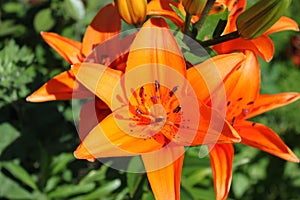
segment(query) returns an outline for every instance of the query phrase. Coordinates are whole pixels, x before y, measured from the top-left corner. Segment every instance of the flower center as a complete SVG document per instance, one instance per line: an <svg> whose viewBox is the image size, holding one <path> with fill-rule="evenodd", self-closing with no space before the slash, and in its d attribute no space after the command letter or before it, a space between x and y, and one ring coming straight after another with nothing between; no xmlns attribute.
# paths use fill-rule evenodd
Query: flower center
<svg viewBox="0 0 300 200"><path fill-rule="evenodd" d="M138 126L143 131L139 133L138 137L143 137L145 138L153 136L159 133L168 133L172 132L174 136L175 135L180 123L181 119L181 106L179 105L179 101L176 96L176 91L178 90L178 86L175 86L171 89L161 85L157 80L153 83L147 84L143 86L132 92L132 95L129 101L129 107L131 123L131 126L134 127ZM138 134L134 129L129 130L133 135Z"/></svg>

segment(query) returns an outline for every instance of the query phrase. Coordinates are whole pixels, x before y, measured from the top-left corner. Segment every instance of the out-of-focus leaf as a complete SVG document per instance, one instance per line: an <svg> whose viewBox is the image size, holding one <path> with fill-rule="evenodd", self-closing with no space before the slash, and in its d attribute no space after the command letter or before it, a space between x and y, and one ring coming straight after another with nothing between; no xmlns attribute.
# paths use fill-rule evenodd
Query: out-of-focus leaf
<svg viewBox="0 0 300 200"><path fill-rule="evenodd" d="M50 177L47 181L46 185L44 189L45 192L48 192L52 190L58 185L61 180L61 177L57 176L54 176Z"/></svg>
<svg viewBox="0 0 300 200"><path fill-rule="evenodd" d="M189 200L194 200L193 196L183 187L181 187L180 199Z"/></svg>
<svg viewBox="0 0 300 200"><path fill-rule="evenodd" d="M20 187L20 185L2 174L1 172L0 174L0 181L1 185L0 190L0 197L6 198L9 199L18 199L22 200L27 199L33 199L30 197L32 197L30 193L26 190L24 188Z"/></svg>
<svg viewBox="0 0 300 200"><path fill-rule="evenodd" d="M52 17L52 12L50 8L46 8L46 9L41 10L35 15L34 20L34 27L37 32L46 31L50 30L55 24L55 20Z"/></svg>
<svg viewBox="0 0 300 200"><path fill-rule="evenodd" d="M106 165L102 165L101 169L99 170L93 170L88 173L85 177L83 177L79 183L79 185L82 185L93 182L101 181L105 179L105 175L108 168Z"/></svg>
<svg viewBox="0 0 300 200"><path fill-rule="evenodd" d="M248 177L241 173L235 173L234 175L233 173L232 189L234 193L237 198L241 198L245 192L250 186L250 182Z"/></svg>
<svg viewBox="0 0 300 200"><path fill-rule="evenodd" d="M75 198L70 199L72 200L91 200L100 199L105 197L112 193L115 190L120 187L121 183L122 182L118 179L111 181L102 186L99 187L99 188L92 192L87 195L80 196Z"/></svg>
<svg viewBox="0 0 300 200"><path fill-rule="evenodd" d="M60 172L64 171L67 167L68 163L69 163L74 160L75 160L74 156L70 153L63 153L55 157L52 163L51 164L52 168L52 172L50 172L54 175L58 174Z"/></svg>
<svg viewBox="0 0 300 200"><path fill-rule="evenodd" d="M2 123L4 124L0 124L0 155L1 155L5 148L10 145L13 141L17 139L20 135L19 131L17 130L12 126L8 123Z"/></svg>
<svg viewBox="0 0 300 200"><path fill-rule="evenodd" d="M85 12L85 10L83 2L80 0L65 0L65 7L70 16L74 19L78 21L84 18Z"/></svg>
<svg viewBox="0 0 300 200"><path fill-rule="evenodd" d="M14 176L22 182L30 187L35 190L39 189L38 188L33 179L30 175L24 168L12 161L8 162L4 162L3 161L2 166L7 170Z"/></svg>
<svg viewBox="0 0 300 200"><path fill-rule="evenodd" d="M5 21L1 21L0 26L0 36L4 36L12 34L15 35L24 34L22 33L26 30L24 26L19 24L14 24L16 23L12 20L3 20Z"/></svg>
<svg viewBox="0 0 300 200"><path fill-rule="evenodd" d="M69 197L71 196L80 194L90 192L95 188L95 184L93 183L88 183L90 184L80 185L62 185L58 187L57 188L57 189L49 193L48 196L50 198L64 198Z"/></svg>
<svg viewBox="0 0 300 200"><path fill-rule="evenodd" d="M114 200L122 200L126 199L125 196L126 196L128 192L128 188L123 189L119 194L118 192L118 194L115 198Z"/></svg>
<svg viewBox="0 0 300 200"><path fill-rule="evenodd" d="M137 156L132 158L128 166L127 180L127 185L129 189L129 193L131 197L133 197L137 190L143 178L143 174L139 173L134 173L139 171L142 169L143 169L142 161L140 157ZM129 173L132 172L134 172L133 173Z"/></svg>

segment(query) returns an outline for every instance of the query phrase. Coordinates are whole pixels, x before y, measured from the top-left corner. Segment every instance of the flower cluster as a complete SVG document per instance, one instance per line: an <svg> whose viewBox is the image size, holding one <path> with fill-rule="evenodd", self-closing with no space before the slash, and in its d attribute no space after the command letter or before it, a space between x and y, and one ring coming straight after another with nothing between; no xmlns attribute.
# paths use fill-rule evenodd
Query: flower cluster
<svg viewBox="0 0 300 200"><path fill-rule="evenodd" d="M273 58L274 46L268 35L278 31L291 30L298 31L298 25L290 18L282 16L291 1L275 0L260 0L246 11L246 0L184 0L180 1L164 0L137 0L126 1L117 0L101 9L87 28L81 43L50 32L41 32L43 39L71 65L70 69L54 77L26 99L31 102L40 102L56 100L89 99L81 108L79 124L79 132L81 143L74 153L76 158L92 161L99 158L130 156L141 156L155 198L159 200L180 199L180 178L186 147L204 145L208 146L217 199L226 199L230 190L234 152L234 143L240 143L257 148L291 162L299 162L298 158L284 143L274 131L265 125L249 121L249 119L265 112L291 103L300 98L300 94L295 92L275 94L260 94L260 70L258 55L267 62ZM200 37L206 18L210 15L219 15L223 13L216 28L211 26L211 35ZM136 26L134 30L123 30L122 22ZM195 53L198 48L209 53Z"/></svg>

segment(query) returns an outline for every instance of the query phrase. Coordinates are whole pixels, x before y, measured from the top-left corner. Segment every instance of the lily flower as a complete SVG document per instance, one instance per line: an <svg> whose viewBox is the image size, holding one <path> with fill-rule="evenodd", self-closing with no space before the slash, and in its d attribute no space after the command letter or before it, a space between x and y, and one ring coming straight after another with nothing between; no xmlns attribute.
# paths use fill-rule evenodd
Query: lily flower
<svg viewBox="0 0 300 200"><path fill-rule="evenodd" d="M74 41L54 33L48 32L41 32L41 35L46 42L71 65L74 64L83 62L90 53L91 53L95 46L111 38L120 33L121 25L121 20L116 9L113 4L109 4L100 10L88 27L83 38L82 42ZM75 77L71 69L57 75L28 97L26 100L33 102L40 102L56 100L69 100L75 97L81 98L85 98L93 96L90 92L84 89L79 83L75 81ZM103 64L111 64L106 62L104 59ZM114 63L115 66L121 63Z"/></svg>
<svg viewBox="0 0 300 200"><path fill-rule="evenodd" d="M239 38L227 41L213 46L213 48L218 54L227 53L238 51L250 50L254 52L266 61L269 62L273 58L274 52L274 45L272 41L268 35L277 32L288 30L299 31L298 24L293 20L287 17L282 16L272 27L259 37L255 39L250 40L242 39L244 38ZM246 5L246 1L242 0L244 1L239 1L235 4L234 4L228 20L227 25L225 29L224 34L228 34L237 30L236 25L236 20L240 13L244 12Z"/></svg>
<svg viewBox="0 0 300 200"><path fill-rule="evenodd" d="M91 128L92 124L87 124L85 130L91 129L90 133L81 135L82 142L74 153L76 158L81 159L93 160L97 158L128 156L141 156L154 195L157 200L180 199L180 178L184 155L184 147L205 144L226 143L239 142L240 138L232 128L229 122L225 121L220 112L202 103L202 99L210 96L210 89L215 91L223 84L223 80L217 81L215 76L207 76L214 72L212 63L227 67L221 71L222 77L228 78L237 68L244 59L243 53L217 56L210 60L186 70L186 64L174 37L168 27L167 23L161 18L151 18L142 27L131 46L126 64L125 73L107 67L97 63L84 63L73 65L72 69L78 81L103 101L113 112L99 122L94 119L95 126ZM95 117L97 117L94 105L82 107L84 113L89 113L94 109ZM196 84L201 87L194 87ZM167 178L161 179L162 176Z"/></svg>
<svg viewBox="0 0 300 200"><path fill-rule="evenodd" d="M284 106L293 102L300 98L300 94L295 92L275 94L259 94L260 82L260 70L257 58L252 51L245 51L246 59L242 64L240 68L234 72L230 78L224 81L225 89L227 93L227 111L226 118L236 130L241 137L241 143L261 150L291 162L299 162L299 160L295 154L291 151L274 131L265 125L250 121L249 119L270 110ZM230 144L218 144L212 147L211 146L210 156L213 173L216 196L219 200L227 198L231 183L232 173L232 165L234 154L234 147ZM245 87L247 90L245 93Z"/></svg>

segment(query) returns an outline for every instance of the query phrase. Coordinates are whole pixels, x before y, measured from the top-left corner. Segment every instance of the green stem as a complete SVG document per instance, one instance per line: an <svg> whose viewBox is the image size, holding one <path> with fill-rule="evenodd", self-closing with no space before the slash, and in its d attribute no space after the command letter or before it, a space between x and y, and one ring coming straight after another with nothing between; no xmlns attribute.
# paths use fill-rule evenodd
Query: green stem
<svg viewBox="0 0 300 200"><path fill-rule="evenodd" d="M201 42L199 42L202 47L206 47L214 45L225 42L231 40L241 37L240 36L238 32L239 31L234 31L236 32L232 32L228 34L221 36L218 37L213 39Z"/></svg>
<svg viewBox="0 0 300 200"><path fill-rule="evenodd" d="M216 1L217 0L208 0L204 8L200 18L195 24L193 28L192 34L193 38L197 38L196 37L201 28L208 16L210 12L213 7L213 6Z"/></svg>
<svg viewBox="0 0 300 200"><path fill-rule="evenodd" d="M192 34L191 33L189 27L190 29L190 24L192 17L192 15L190 13L186 12L186 14L184 26L184 33L188 35Z"/></svg>

